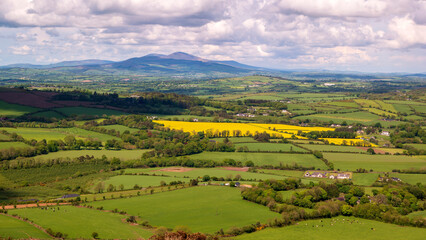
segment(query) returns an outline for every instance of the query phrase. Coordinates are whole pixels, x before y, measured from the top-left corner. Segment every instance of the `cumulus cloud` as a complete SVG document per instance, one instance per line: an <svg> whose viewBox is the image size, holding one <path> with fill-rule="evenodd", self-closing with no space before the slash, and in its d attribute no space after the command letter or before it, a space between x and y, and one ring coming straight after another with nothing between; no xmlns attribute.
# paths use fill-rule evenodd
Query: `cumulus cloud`
<svg viewBox="0 0 426 240"><path fill-rule="evenodd" d="M306 0L302 1L286 0L249 0L245 1L231 0L163 0L159 1L145 0L62 0L1 0L0 5L0 28L7 30L0 32L0 39L6 40L0 48L11 54L32 57L32 53L36 52L41 55L37 60L44 61L82 59L86 57L119 60L155 52L164 53L183 51L213 59L233 59L263 66L268 63L274 67L284 68L298 64L305 67L352 66L369 66L379 58L377 62L398 61L388 55L400 54L401 59L414 59L417 52L424 52L426 35L426 1L422 0Z"/></svg>
<svg viewBox="0 0 426 240"><path fill-rule="evenodd" d="M33 52L33 49L30 47L26 45L22 45L24 46L14 47L10 47L11 50L13 54L18 55L27 55Z"/></svg>

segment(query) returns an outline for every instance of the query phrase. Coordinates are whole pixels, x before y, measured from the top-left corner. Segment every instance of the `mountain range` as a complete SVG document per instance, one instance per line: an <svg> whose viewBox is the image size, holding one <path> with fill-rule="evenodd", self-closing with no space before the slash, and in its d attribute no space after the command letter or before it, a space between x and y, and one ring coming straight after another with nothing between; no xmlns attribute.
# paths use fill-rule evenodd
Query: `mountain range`
<svg viewBox="0 0 426 240"><path fill-rule="evenodd" d="M273 71L268 69L246 65L235 61L217 61L205 59L182 52L176 52L168 55L158 54L149 54L142 57L132 58L122 61L113 61L92 59L79 61L67 61L46 65L18 64L14 64L0 67L1 68L16 68L41 69L81 74L132 74L155 75L193 75L197 76L224 75L239 75L252 74L258 72Z"/></svg>

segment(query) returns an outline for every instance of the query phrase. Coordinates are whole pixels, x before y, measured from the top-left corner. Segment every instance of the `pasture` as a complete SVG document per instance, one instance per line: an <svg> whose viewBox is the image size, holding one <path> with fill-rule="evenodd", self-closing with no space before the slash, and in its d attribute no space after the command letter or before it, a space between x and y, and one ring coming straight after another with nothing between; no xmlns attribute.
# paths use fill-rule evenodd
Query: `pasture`
<svg viewBox="0 0 426 240"><path fill-rule="evenodd" d="M10 238L15 239L50 239L51 237L47 234L41 230L24 221L8 216L0 214L0 239L6 239Z"/></svg>
<svg viewBox="0 0 426 240"><path fill-rule="evenodd" d="M43 155L39 155L32 158L39 160L44 160L60 158L65 159L69 158L72 159L77 158L81 156L93 156L96 158L102 158L103 154L108 158L112 158L116 157L122 160L127 160L140 159L143 153L150 151L145 149L129 150L121 149L123 150L108 150L102 149L104 150L72 150L53 152Z"/></svg>
<svg viewBox="0 0 426 240"><path fill-rule="evenodd" d="M390 176L400 178L402 181L403 182L415 185L418 183L426 184L426 174L409 174L395 173L391 173Z"/></svg>
<svg viewBox="0 0 426 240"><path fill-rule="evenodd" d="M28 148L32 147L22 142L0 142L0 150L3 149L7 149L12 148L12 147L16 149L23 148Z"/></svg>
<svg viewBox="0 0 426 240"><path fill-rule="evenodd" d="M50 228L54 231L69 235L68 238L74 238L87 239L91 238L91 234L96 231L99 235L99 238L116 239L126 239L149 238L152 234L151 232L139 226L125 223L122 219L127 217L118 214L80 207L66 206L54 206L44 210L40 208L33 208L10 210L10 214L16 214L22 217L25 217L44 228Z"/></svg>
<svg viewBox="0 0 426 240"><path fill-rule="evenodd" d="M278 228L269 228L253 233L241 235L231 239L240 240L255 240L259 239L266 240L282 239L284 235L286 239L311 240L314 235L316 239L323 240L328 240L337 238L341 240L350 240L354 239L373 240L381 239L404 240L408 239L413 240L423 240L426 233L426 230L422 228L408 227L402 227L397 225L370 220L361 219L359 218L338 216L334 218L328 219L302 221L295 225Z"/></svg>
<svg viewBox="0 0 426 240"><path fill-rule="evenodd" d="M280 152L280 151L284 152L288 152L292 151L297 152L307 152L306 150L298 147L291 144L275 143L237 143L239 144L235 144L235 146L238 150L239 147L247 147L249 151L253 151L253 152L257 151L270 152Z"/></svg>
<svg viewBox="0 0 426 240"><path fill-rule="evenodd" d="M65 116L55 111L41 111L43 112L39 112L32 114L32 116L39 117L50 118L54 118L61 119L65 117Z"/></svg>
<svg viewBox="0 0 426 240"><path fill-rule="evenodd" d="M233 152L228 153L222 152L203 152L199 154L190 155L189 158L196 160L198 159L203 160L211 160L217 162L221 162L226 159L231 159L242 162L244 166L247 161L251 161L257 166L269 165L276 166L285 166L286 164L291 165L298 164L299 166L320 168L321 169L326 169L327 167L322 161L310 154L296 154L274 153L255 153Z"/></svg>
<svg viewBox="0 0 426 240"><path fill-rule="evenodd" d="M125 126L116 124L114 125L109 125L101 126L102 128L109 129L107 130L113 129L120 132L121 134L125 132L125 131L129 131L131 133L139 131L139 129L133 128L132 128Z"/></svg>
<svg viewBox="0 0 426 240"><path fill-rule="evenodd" d="M40 110L37 108L26 106L15 104L8 103L3 101L0 101L0 116L7 117L18 117L25 114L33 112Z"/></svg>
<svg viewBox="0 0 426 240"><path fill-rule="evenodd" d="M352 180L355 185L367 186L371 186L378 178L379 173L353 173L353 175Z"/></svg>
<svg viewBox="0 0 426 240"><path fill-rule="evenodd" d="M51 130L53 129L41 128L25 128L20 127L16 128L0 128L0 130L5 130L10 133L15 133L22 136L25 139L29 140L34 139L38 141L45 139L46 141L53 140L64 139L67 135L68 134L62 132Z"/></svg>
<svg viewBox="0 0 426 240"><path fill-rule="evenodd" d="M201 178L205 175L209 175L211 177L219 177L235 179L236 175L240 175L241 178L255 181L264 180L273 178L278 179L283 179L283 177L278 176L270 174L255 173L251 172L247 172L248 168L220 168L222 167L214 168L199 168L167 167L169 168L139 169L126 169L126 173L143 173L161 175L166 175L176 180L193 179Z"/></svg>
<svg viewBox="0 0 426 240"><path fill-rule="evenodd" d="M53 131L57 131L68 135L72 135L76 137L77 138L96 139L104 143L108 140L112 140L113 139L117 140L121 140L120 138L106 134L90 131L83 129L74 127L72 128L60 128L50 129Z"/></svg>
<svg viewBox="0 0 426 240"><path fill-rule="evenodd" d="M418 169L426 167L426 158L423 156L416 157L393 155L372 155L362 154L340 153L324 153L324 157L328 160L333 163L335 169L339 169L343 171L354 171L359 168L363 168L369 171L371 168L373 171L386 172L390 172L394 169Z"/></svg>
<svg viewBox="0 0 426 240"><path fill-rule="evenodd" d="M365 153L366 151L360 148L353 146L339 146L320 144L304 144L302 146L313 151L330 152L346 152L361 153Z"/></svg>
<svg viewBox="0 0 426 240"><path fill-rule="evenodd" d="M127 113L115 110L109 109L96 108L78 107L65 107L63 108L56 108L55 110L60 112L68 116L77 115L96 116L102 117L104 115L110 116L115 115L127 115Z"/></svg>
<svg viewBox="0 0 426 240"><path fill-rule="evenodd" d="M213 233L221 229L225 230L233 226L243 226L259 222L265 222L269 219L280 216L279 214L272 212L266 207L250 202L242 200L239 188L211 186L200 186L139 197L91 202L90 205L97 207L103 206L104 208L109 210L116 209L123 210L132 215L139 216L143 220L149 221L152 226L163 226L171 228L178 226L187 226L194 232L200 232Z"/></svg>

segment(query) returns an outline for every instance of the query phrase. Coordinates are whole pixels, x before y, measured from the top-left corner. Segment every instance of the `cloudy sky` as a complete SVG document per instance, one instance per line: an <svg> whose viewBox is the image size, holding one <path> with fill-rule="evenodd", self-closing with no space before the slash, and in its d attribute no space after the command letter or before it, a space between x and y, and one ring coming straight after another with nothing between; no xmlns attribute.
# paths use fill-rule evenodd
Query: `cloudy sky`
<svg viewBox="0 0 426 240"><path fill-rule="evenodd" d="M224 60L234 59L243 63L266 67L285 69L312 69L349 70L372 72L426 72L426 0L244 0L0 0L0 65L22 62L40 64L69 60L93 59L122 60L132 57L138 57L151 53L161 53L168 54L178 50L209 59Z"/></svg>

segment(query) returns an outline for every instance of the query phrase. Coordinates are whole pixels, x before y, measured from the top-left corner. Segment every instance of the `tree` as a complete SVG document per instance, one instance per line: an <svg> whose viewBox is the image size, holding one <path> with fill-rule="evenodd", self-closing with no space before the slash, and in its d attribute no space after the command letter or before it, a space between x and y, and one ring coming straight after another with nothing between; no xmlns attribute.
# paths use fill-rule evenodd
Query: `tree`
<svg viewBox="0 0 426 240"><path fill-rule="evenodd" d="M93 232L92 235L93 238L96 239L100 236L99 235L97 232Z"/></svg>
<svg viewBox="0 0 426 240"><path fill-rule="evenodd" d="M209 175L204 175L202 179L204 181L202 182L207 182L211 180L209 179L211 179Z"/></svg>
<svg viewBox="0 0 426 240"><path fill-rule="evenodd" d="M367 149L367 153L372 155L376 154L375 153L374 149L370 147L370 148Z"/></svg>

